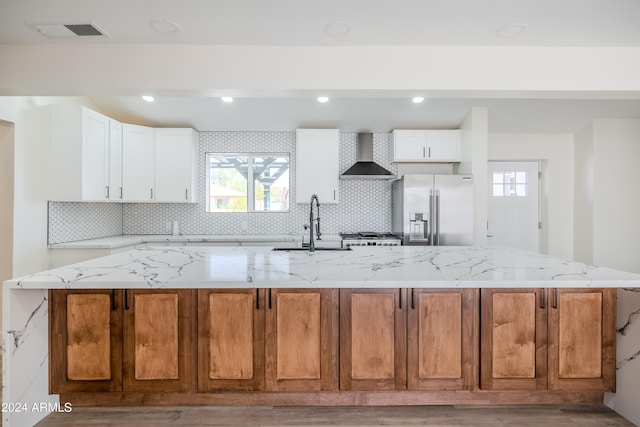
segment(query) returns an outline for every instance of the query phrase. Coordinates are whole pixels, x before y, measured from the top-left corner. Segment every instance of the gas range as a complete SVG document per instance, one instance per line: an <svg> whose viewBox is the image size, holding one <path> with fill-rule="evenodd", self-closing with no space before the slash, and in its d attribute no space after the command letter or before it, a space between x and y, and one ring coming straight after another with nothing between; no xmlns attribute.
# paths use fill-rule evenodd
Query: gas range
<svg viewBox="0 0 640 427"><path fill-rule="evenodd" d="M342 239L342 247L361 246L401 246L401 239L396 235L389 233L365 232L357 232L355 233L339 233Z"/></svg>

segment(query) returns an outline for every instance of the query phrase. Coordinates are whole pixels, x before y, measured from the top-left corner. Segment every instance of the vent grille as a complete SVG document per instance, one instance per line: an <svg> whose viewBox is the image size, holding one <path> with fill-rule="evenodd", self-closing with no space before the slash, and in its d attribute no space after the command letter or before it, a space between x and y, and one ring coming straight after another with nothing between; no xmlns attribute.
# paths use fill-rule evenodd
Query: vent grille
<svg viewBox="0 0 640 427"><path fill-rule="evenodd" d="M91 24L72 24L68 25L63 25L68 29L78 36L103 36L104 34L97 28Z"/></svg>
<svg viewBox="0 0 640 427"><path fill-rule="evenodd" d="M64 38L87 37L110 37L107 33L92 22L86 22L82 23L65 24L57 23L26 23L47 38Z"/></svg>

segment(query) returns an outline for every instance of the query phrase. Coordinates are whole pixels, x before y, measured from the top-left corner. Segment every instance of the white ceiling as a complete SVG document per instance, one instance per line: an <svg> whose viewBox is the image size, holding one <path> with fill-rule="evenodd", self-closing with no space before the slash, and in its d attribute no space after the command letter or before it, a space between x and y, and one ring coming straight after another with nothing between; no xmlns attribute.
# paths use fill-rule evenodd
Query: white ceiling
<svg viewBox="0 0 640 427"><path fill-rule="evenodd" d="M207 44L309 46L362 45L535 46L565 47L578 46L640 46L640 0L276 0L115 0L0 0L0 44L12 45L49 44ZM328 104L318 104L314 99L301 97L279 98L240 98L231 104L222 104L218 98L194 97L160 97L153 105L133 97L100 96L91 98L104 112L121 120L160 126L192 126L199 130L288 130L304 126L328 126L348 130L387 131L394 128L456 127L472 106L489 107L489 132L571 132L593 118L640 118L640 102L637 98L626 100L617 93L615 99L572 99L570 94L556 99L526 99L507 94L499 98L470 98L463 93L450 98L431 98L416 106L406 98L333 98ZM92 22L107 33L109 37L47 38L27 24L73 24ZM181 30L174 34L161 34L148 26L152 19L174 21ZM524 24L525 31L513 37L498 37L497 31L508 24ZM347 23L350 31L342 37L328 35L323 29L331 23Z"/></svg>

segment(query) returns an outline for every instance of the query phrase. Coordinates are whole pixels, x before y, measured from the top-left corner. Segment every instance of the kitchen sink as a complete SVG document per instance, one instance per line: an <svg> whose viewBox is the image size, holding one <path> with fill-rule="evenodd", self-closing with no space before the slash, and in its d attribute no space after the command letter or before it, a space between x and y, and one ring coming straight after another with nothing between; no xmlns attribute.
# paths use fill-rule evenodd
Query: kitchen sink
<svg viewBox="0 0 640 427"><path fill-rule="evenodd" d="M272 249L274 251L309 251L309 248L295 247L277 247ZM349 248L335 247L317 247L316 246L315 251L349 251L351 250L350 246Z"/></svg>

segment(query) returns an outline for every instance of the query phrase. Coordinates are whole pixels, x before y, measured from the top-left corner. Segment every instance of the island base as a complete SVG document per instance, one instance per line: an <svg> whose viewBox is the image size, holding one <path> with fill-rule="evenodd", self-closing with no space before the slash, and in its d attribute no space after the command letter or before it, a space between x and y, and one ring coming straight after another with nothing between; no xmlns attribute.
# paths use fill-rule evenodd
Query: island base
<svg viewBox="0 0 640 427"><path fill-rule="evenodd" d="M334 392L231 392L209 393L66 393L60 395L60 404L71 403L72 406L245 406L410 406L433 405L512 405L533 404L537 405L552 404L602 404L604 397L603 392L561 391L488 391L476 390L472 391L457 390L453 391L401 391L379 392L370 391Z"/></svg>

